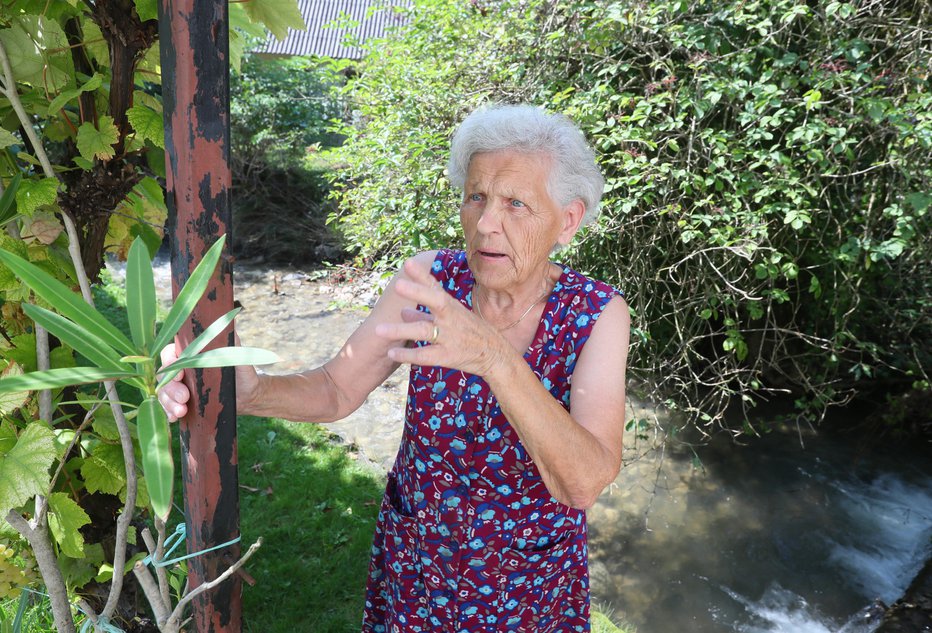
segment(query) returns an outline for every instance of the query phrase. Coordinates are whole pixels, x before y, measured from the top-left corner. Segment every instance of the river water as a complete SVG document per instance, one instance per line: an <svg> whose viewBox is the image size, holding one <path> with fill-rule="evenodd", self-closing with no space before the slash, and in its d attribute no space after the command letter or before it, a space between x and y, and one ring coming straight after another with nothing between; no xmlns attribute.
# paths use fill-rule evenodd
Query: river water
<svg viewBox="0 0 932 633"><path fill-rule="evenodd" d="M876 601L895 602L932 551L932 472L927 445L886 452L877 446L862 447L844 438L830 438L808 429L785 428L759 438L744 438L740 447L723 434L703 447L628 434L623 469L589 514L592 589L595 606L644 633L869 633L877 624L866 616ZM236 298L245 306L236 326L244 344L274 349L284 360L265 371L280 373L312 367L330 358L360 322L375 299L375 277L354 283L329 283L301 273L251 268L235 271ZM402 425L406 375L400 369L351 417L328 426L374 467L386 471L394 460ZM656 419L655 430L670 424L661 411L632 401L628 417ZM158 287L169 294L167 264L157 261Z"/></svg>

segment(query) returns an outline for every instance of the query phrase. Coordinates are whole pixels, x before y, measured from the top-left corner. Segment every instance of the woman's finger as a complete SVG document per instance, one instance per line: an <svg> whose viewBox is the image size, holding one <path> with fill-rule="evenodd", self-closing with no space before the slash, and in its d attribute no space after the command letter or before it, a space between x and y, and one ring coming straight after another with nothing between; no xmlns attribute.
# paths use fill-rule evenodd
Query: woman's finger
<svg viewBox="0 0 932 633"><path fill-rule="evenodd" d="M407 323L384 323L377 325L375 331L377 335L390 340L400 340L423 341L434 343L437 335L439 335L439 327L434 324L432 320L418 320L418 321Z"/></svg>
<svg viewBox="0 0 932 633"><path fill-rule="evenodd" d="M403 308L401 312L402 320L406 323L411 323L421 321L433 321L434 317L429 313L410 308Z"/></svg>

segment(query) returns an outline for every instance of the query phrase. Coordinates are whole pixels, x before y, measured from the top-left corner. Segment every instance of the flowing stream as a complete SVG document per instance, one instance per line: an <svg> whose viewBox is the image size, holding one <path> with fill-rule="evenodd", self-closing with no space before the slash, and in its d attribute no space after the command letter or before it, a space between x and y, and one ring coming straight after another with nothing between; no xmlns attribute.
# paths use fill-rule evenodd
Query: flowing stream
<svg viewBox="0 0 932 633"><path fill-rule="evenodd" d="M877 627L877 600L888 604L898 599L932 552L932 479L926 446L884 450L882 446L859 445L846 438L790 429L757 438L747 438L740 447L723 435L704 448L668 447L639 459L632 447L632 458L590 515L594 598L645 633L693 632L698 633L868 633Z"/></svg>
<svg viewBox="0 0 932 633"><path fill-rule="evenodd" d="M744 437L740 447L722 434L707 445L693 448L673 441L662 445L626 434L625 467L589 513L592 589L595 606L645 633L868 633L876 627L876 600L890 603L898 599L932 551L932 475L929 444L888 450L883 442L863 446L843 437L787 428L758 438ZM254 269L235 271L236 297L246 306L236 323L243 343L276 350L283 359L269 373L296 371L322 363L332 356L366 315L362 308L376 299L370 283L331 287L300 273ZM400 436L407 378L400 369L352 416L328 427L378 468L386 470L392 465ZM167 262L156 260L156 277L163 299L171 298ZM648 418L656 412L632 401L627 418ZM119 277L119 264L110 267Z"/></svg>

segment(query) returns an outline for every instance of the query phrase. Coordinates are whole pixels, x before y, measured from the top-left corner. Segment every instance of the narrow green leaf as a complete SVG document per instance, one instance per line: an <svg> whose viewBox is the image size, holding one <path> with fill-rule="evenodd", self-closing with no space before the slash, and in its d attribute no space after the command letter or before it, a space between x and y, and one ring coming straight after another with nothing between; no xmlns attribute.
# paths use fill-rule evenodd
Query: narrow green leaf
<svg viewBox="0 0 932 633"><path fill-rule="evenodd" d="M196 267L183 287L179 292L171 309L166 317L153 345L153 350L158 353L170 342L189 316L206 289L219 260L225 240L225 236L220 236L216 243L206 252L201 261Z"/></svg>
<svg viewBox="0 0 932 633"><path fill-rule="evenodd" d="M262 365L276 363L281 359L273 352L259 348L243 347L224 347L206 351L191 357L177 360L167 367L167 372L158 385L156 390L160 389L177 375L178 370L189 368L204 368L223 367L241 365Z"/></svg>
<svg viewBox="0 0 932 633"><path fill-rule="evenodd" d="M179 356L179 360L188 358L197 354L201 351L232 322L241 310L241 308L236 308L219 318L207 328L187 346Z"/></svg>
<svg viewBox="0 0 932 633"><path fill-rule="evenodd" d="M0 225L13 218L16 212L16 194L22 180L22 174L18 172L7 186L0 198Z"/></svg>
<svg viewBox="0 0 932 633"><path fill-rule="evenodd" d="M74 367L72 368L60 368L37 372L32 372L19 376L13 376L6 378L0 378L0 393L14 392L28 390L38 390L59 388L66 386L127 378L134 376L132 372L98 368L94 367Z"/></svg>
<svg viewBox="0 0 932 633"><path fill-rule="evenodd" d="M152 507L156 514L163 519L167 519L171 509L174 469L171 451L170 428L166 414L155 396L150 396L141 403L137 417L137 426L142 457L143 472L146 479Z"/></svg>
<svg viewBox="0 0 932 633"><path fill-rule="evenodd" d="M40 421L31 424L20 434L14 447L0 459L0 516L5 516L8 510L19 507L38 494L45 494L50 483L49 470L56 456L53 431Z"/></svg>
<svg viewBox="0 0 932 633"><path fill-rule="evenodd" d="M131 245L127 259L126 276L126 309L132 338L138 351L144 354L154 352L151 347L154 337L157 304L153 274L149 252L142 238L136 238Z"/></svg>
<svg viewBox="0 0 932 633"><path fill-rule="evenodd" d="M29 317L100 368L110 369L128 373L132 373L132 368L120 362L117 355L110 346L93 334L69 320L55 313L35 305L27 304L22 304L22 309Z"/></svg>
<svg viewBox="0 0 932 633"><path fill-rule="evenodd" d="M6 251L0 250L0 261L10 269L36 294L55 307L58 312L104 341L111 347L126 354L136 353L132 345L125 335L121 332L79 296L49 274L27 261Z"/></svg>

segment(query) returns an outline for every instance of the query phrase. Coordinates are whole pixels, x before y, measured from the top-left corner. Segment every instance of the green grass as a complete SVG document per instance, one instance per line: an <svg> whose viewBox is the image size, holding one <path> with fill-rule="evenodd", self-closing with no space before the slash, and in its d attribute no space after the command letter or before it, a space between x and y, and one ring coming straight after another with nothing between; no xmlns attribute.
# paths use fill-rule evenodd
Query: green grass
<svg viewBox="0 0 932 633"><path fill-rule="evenodd" d="M360 630L365 584L372 536L384 485L383 474L352 459L345 448L334 444L323 426L241 417L238 432L241 518L244 546L263 536L263 545L248 565L248 570L258 581L255 587L244 587L244 631L258 633L292 632L298 630L340 633Z"/></svg>

